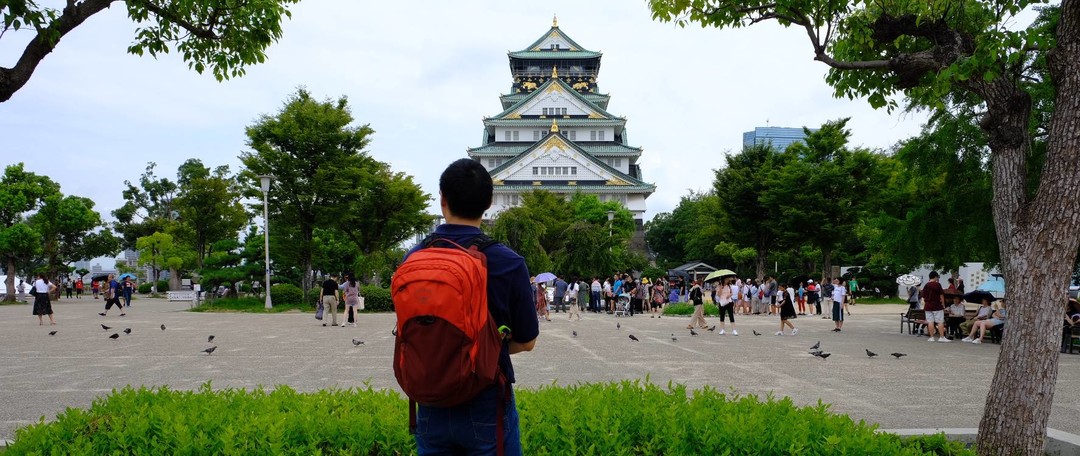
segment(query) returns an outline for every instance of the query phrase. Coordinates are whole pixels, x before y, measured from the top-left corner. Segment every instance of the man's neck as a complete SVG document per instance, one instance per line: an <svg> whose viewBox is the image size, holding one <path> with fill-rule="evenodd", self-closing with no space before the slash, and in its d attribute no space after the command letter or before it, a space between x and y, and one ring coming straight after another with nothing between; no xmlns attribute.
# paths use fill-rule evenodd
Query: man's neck
<svg viewBox="0 0 1080 456"><path fill-rule="evenodd" d="M460 225L473 226L479 228L482 224L482 219L470 219L459 217L449 213L444 213L445 223L448 224Z"/></svg>

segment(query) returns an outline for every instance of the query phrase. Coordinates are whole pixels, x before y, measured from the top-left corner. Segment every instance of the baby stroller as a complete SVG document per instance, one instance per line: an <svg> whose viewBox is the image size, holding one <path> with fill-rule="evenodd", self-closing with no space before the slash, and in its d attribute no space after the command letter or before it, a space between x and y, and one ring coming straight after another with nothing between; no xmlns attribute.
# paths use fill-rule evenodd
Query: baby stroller
<svg viewBox="0 0 1080 456"><path fill-rule="evenodd" d="M629 293L623 293L618 296L616 301L614 314L616 317L625 316L629 316L631 311L630 307L630 303L631 299Z"/></svg>

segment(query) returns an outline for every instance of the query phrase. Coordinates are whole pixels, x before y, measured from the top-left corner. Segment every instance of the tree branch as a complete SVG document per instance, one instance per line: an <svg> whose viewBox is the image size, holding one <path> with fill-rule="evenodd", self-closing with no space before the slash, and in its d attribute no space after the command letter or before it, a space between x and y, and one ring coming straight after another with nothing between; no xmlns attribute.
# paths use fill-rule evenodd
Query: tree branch
<svg viewBox="0 0 1080 456"><path fill-rule="evenodd" d="M193 35L205 39L214 40L220 38L217 34L213 32L212 28L205 28L199 27L180 16L151 2L146 2L145 7L151 12L160 17L168 20L178 25L182 28L188 31Z"/></svg>
<svg viewBox="0 0 1080 456"><path fill-rule="evenodd" d="M115 0L88 0L77 4L72 0L68 0L67 5L64 9L62 15L43 29L39 29L37 35L26 45L21 56L14 66L10 68L0 67L0 102L4 102L10 99L12 95L26 84L39 64L55 47L62 37L81 24L90 17L109 7Z"/></svg>

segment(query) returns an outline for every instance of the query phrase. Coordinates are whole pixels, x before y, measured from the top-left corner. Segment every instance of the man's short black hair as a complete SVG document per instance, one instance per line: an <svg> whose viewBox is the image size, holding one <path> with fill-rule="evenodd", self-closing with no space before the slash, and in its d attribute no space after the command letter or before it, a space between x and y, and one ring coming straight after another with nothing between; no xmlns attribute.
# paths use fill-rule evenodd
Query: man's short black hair
<svg viewBox="0 0 1080 456"><path fill-rule="evenodd" d="M493 185L491 177L487 170L477 161L468 158L464 158L451 163L441 175L439 183L440 192L447 202L448 208L453 215L468 219L481 219L492 203Z"/></svg>
<svg viewBox="0 0 1080 456"><path fill-rule="evenodd" d="M935 271L931 271L928 276L930 280L931 279L934 279L939 277L939 274Z"/></svg>

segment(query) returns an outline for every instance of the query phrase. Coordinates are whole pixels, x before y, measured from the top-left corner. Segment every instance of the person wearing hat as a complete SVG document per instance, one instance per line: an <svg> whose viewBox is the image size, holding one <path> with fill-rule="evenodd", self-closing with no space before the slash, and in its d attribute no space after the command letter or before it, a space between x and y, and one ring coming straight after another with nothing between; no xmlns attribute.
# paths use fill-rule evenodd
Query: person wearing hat
<svg viewBox="0 0 1080 456"><path fill-rule="evenodd" d="M807 298L808 302L813 308L814 314L818 315L822 314L818 283L817 285L813 279L809 279L807 283Z"/></svg>

